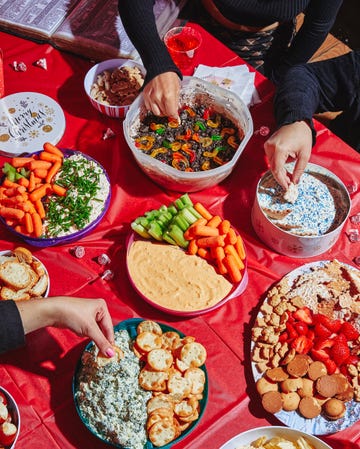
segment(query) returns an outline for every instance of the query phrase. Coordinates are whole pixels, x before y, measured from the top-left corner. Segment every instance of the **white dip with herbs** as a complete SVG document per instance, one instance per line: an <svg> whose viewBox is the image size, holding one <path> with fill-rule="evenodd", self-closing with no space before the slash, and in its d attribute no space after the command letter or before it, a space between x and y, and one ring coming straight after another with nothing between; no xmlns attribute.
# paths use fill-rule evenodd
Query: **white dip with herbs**
<svg viewBox="0 0 360 449"><path fill-rule="evenodd" d="M55 183L66 188L66 196L51 195L46 204L46 218L44 222L45 237L58 237L72 234L83 229L94 221L102 212L110 190L110 185L102 167L94 160L86 158L80 153L76 153L69 157L65 158L62 166L55 179Z"/></svg>
<svg viewBox="0 0 360 449"><path fill-rule="evenodd" d="M147 417L146 404L153 394L144 390L139 385L138 378L140 370L140 362L131 349L131 340L126 330L115 332L115 344L124 352L124 357L119 361L112 361L101 367L97 362L97 348L93 346L92 351L84 352L82 359L83 364L78 376L78 389L75 395L76 400L83 417L94 432L111 443L118 444L130 449L143 449L148 437L145 430Z"/></svg>

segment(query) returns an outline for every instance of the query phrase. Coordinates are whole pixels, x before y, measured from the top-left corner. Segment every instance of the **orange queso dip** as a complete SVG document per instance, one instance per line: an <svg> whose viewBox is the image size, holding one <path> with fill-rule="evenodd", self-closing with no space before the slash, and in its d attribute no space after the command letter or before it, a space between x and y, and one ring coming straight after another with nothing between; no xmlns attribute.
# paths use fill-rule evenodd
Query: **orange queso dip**
<svg viewBox="0 0 360 449"><path fill-rule="evenodd" d="M181 248L170 245L149 241L136 240L132 243L127 254L127 260L128 270L134 284L138 291L151 301L165 308L178 311L193 311L205 309L215 305L228 295L233 285L224 277L216 272L214 268L205 260L195 255L188 255Z"/></svg>

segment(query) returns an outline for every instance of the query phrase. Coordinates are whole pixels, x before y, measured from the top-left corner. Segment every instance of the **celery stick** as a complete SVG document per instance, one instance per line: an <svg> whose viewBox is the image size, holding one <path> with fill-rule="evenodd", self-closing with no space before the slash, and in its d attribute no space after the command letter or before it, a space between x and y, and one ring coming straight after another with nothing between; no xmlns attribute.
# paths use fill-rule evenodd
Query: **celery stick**
<svg viewBox="0 0 360 449"><path fill-rule="evenodd" d="M144 238L149 239L151 236L147 231L141 224L137 223L135 221L131 223L131 227L133 231L140 235L140 236Z"/></svg>
<svg viewBox="0 0 360 449"><path fill-rule="evenodd" d="M189 243L184 237L182 230L175 224L171 224L169 227L168 231L171 238L175 241L177 245L183 248L187 248L187 247Z"/></svg>
<svg viewBox="0 0 360 449"><path fill-rule="evenodd" d="M188 225L190 225L194 223L197 219L198 218L194 215L192 213L189 209L190 208L186 207L180 211L179 214L180 216L188 222Z"/></svg>
<svg viewBox="0 0 360 449"><path fill-rule="evenodd" d="M147 231L153 238L159 241L162 241L162 235L164 231L162 227L159 222L155 221L150 222L150 226Z"/></svg>
<svg viewBox="0 0 360 449"><path fill-rule="evenodd" d="M174 224L175 224L184 232L188 229L189 225L189 222L179 213L174 217L173 218L171 223Z"/></svg>
<svg viewBox="0 0 360 449"><path fill-rule="evenodd" d="M165 231L163 234L163 240L170 244L175 245L173 246L178 246L175 240L170 236L168 231Z"/></svg>
<svg viewBox="0 0 360 449"><path fill-rule="evenodd" d="M173 216L175 216L176 215L178 211L177 209L174 205L170 205L167 209L169 213Z"/></svg>
<svg viewBox="0 0 360 449"><path fill-rule="evenodd" d="M193 202L192 201L187 193L183 194L180 198L181 202L185 205L183 206L193 206Z"/></svg>

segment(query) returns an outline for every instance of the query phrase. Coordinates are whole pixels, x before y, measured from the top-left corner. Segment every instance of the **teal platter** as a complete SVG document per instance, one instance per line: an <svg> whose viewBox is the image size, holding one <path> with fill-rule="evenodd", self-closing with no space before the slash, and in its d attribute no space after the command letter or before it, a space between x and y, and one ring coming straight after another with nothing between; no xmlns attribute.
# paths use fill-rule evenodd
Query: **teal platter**
<svg viewBox="0 0 360 449"><path fill-rule="evenodd" d="M113 443L102 434L96 431L89 423L87 417L85 417L80 408L77 397L77 393L79 389L79 384L78 379L83 365L82 362L82 357L80 357L75 369L72 385L74 403L75 403L76 410L82 422L91 433L103 442L113 447L120 449L134 449L131 447L125 446ZM154 449L159 447L162 449L169 449L188 436L195 428L199 423L205 411L208 400L208 377L205 364L199 368L203 370L205 377L205 385L202 398L199 402L200 408L198 419L191 424L186 430L182 432L180 436L169 443L169 444L161 446L154 446L149 439L142 449ZM114 331L126 330L133 341L137 335L137 325L145 319L140 318L132 318L123 321L114 326ZM177 332L182 339L186 335L174 328L165 324L158 323L164 333L170 331ZM85 347L84 352L89 351L95 343L91 342Z"/></svg>

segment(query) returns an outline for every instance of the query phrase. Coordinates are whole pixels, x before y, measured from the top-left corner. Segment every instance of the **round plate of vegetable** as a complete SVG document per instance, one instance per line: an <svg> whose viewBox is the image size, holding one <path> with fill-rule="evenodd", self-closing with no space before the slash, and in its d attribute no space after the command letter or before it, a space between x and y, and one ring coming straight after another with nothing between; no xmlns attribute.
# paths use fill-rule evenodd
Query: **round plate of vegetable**
<svg viewBox="0 0 360 449"><path fill-rule="evenodd" d="M105 169L91 157L78 151L68 150L62 150L48 142L43 145L43 150L31 155L14 157L4 164L1 185L3 192L0 201L0 220L6 228L32 246L44 247L68 243L81 239L90 232L99 224L109 207L111 196L110 181Z"/></svg>
<svg viewBox="0 0 360 449"><path fill-rule="evenodd" d="M182 316L194 316L213 311L244 292L248 282L246 251L242 238L229 221L211 213L200 203L193 203L188 194L184 194L168 206L163 205L159 208L147 211L144 215L136 218L130 225L133 231L127 240L127 269L129 278L136 291L143 299L156 308L166 313Z"/></svg>

